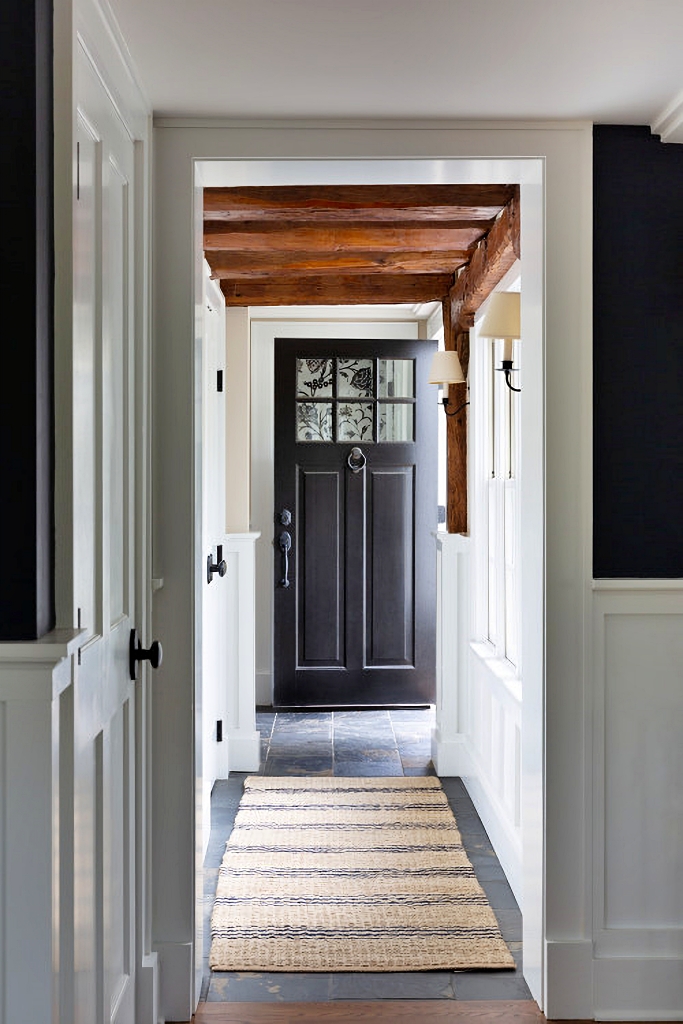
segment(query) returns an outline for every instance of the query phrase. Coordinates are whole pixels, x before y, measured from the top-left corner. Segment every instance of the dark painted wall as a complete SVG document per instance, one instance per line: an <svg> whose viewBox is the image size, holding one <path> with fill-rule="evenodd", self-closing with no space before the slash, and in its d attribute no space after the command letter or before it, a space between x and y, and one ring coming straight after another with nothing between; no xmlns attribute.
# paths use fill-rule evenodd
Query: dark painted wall
<svg viewBox="0 0 683 1024"><path fill-rule="evenodd" d="M54 626L53 373L52 366L53 326L52 39L52 0L1 0L0 15L0 291L3 314L0 409L0 640L35 639Z"/></svg>
<svg viewBox="0 0 683 1024"><path fill-rule="evenodd" d="M663 144L645 127L595 126L594 139L594 577L683 577L683 145Z"/></svg>

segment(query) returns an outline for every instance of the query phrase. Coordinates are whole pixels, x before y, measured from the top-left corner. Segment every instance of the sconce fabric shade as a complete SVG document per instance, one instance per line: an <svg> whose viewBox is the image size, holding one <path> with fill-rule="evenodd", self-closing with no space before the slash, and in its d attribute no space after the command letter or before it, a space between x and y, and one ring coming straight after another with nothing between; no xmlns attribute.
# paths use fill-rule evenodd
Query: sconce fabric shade
<svg viewBox="0 0 683 1024"><path fill-rule="evenodd" d="M499 339L517 339L521 338L520 321L520 292L497 292L491 296L488 308L478 332L480 337Z"/></svg>
<svg viewBox="0 0 683 1024"><path fill-rule="evenodd" d="M449 351L438 351L434 354L430 370L429 381L430 384L447 384L464 383L465 379L457 352L453 350Z"/></svg>

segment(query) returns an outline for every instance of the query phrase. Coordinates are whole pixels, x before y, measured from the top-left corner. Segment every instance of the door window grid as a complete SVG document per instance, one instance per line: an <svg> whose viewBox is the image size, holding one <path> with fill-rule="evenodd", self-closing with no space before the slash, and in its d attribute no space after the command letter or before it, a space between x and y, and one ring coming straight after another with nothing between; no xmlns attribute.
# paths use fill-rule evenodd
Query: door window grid
<svg viewBox="0 0 683 1024"><path fill-rule="evenodd" d="M360 357L297 358L296 362L296 441L306 443L346 443L360 441L366 443L402 443L414 441L415 425L415 382L414 359L379 359Z"/></svg>

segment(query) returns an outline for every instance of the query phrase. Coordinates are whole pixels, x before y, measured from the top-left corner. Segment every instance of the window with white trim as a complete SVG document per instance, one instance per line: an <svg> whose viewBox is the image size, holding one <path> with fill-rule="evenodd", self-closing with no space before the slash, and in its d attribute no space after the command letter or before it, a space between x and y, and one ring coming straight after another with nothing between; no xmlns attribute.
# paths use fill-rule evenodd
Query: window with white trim
<svg viewBox="0 0 683 1024"><path fill-rule="evenodd" d="M476 431L472 467L473 526L475 558L476 638L489 644L495 655L518 669L519 617L517 555L518 461L518 423L520 394L512 392L506 385L504 374L498 370L503 357L503 341L498 339L477 338L475 326L472 392ZM516 368L520 366L520 341L513 342L513 361Z"/></svg>

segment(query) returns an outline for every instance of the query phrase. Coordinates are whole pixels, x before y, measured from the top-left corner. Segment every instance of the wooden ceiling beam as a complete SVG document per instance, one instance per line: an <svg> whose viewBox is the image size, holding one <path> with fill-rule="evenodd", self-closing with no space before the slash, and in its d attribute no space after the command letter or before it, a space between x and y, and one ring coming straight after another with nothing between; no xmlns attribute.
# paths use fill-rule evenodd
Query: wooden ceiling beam
<svg viewBox="0 0 683 1024"><path fill-rule="evenodd" d="M386 304L424 302L440 299L448 290L453 278L452 274L385 274L362 276L361 275L273 277L265 280L221 280L221 286L227 306L318 305Z"/></svg>
<svg viewBox="0 0 683 1024"><path fill-rule="evenodd" d="M409 185L301 186L227 188L204 188L204 206L206 218L212 220L235 221L265 218L277 220L295 220L301 223L333 220L392 221L398 218L426 221L458 220L477 221L492 221L513 196L515 187L511 185Z"/></svg>
<svg viewBox="0 0 683 1024"><path fill-rule="evenodd" d="M346 251L405 252L446 252L471 250L486 232L483 227L439 225L346 224L303 226L282 223L263 225L252 222L227 228L224 222L209 221L204 224L204 248L206 252L222 250L236 253L308 252L313 256L317 254Z"/></svg>
<svg viewBox="0 0 683 1024"><path fill-rule="evenodd" d="M447 347L453 347L454 337L461 332L469 330L473 326L475 313L520 255L520 211L518 193L507 205L496 222L474 251L467 267L461 271L449 292L452 341ZM463 365L463 371L467 374L467 367Z"/></svg>
<svg viewBox="0 0 683 1024"><path fill-rule="evenodd" d="M466 264L470 254L462 250L443 252L353 252L326 253L314 256L307 252L236 253L221 251L207 251L206 256L214 279L230 278L236 280L265 278L274 275L381 274L387 273L400 274L440 273L452 275L456 269Z"/></svg>

